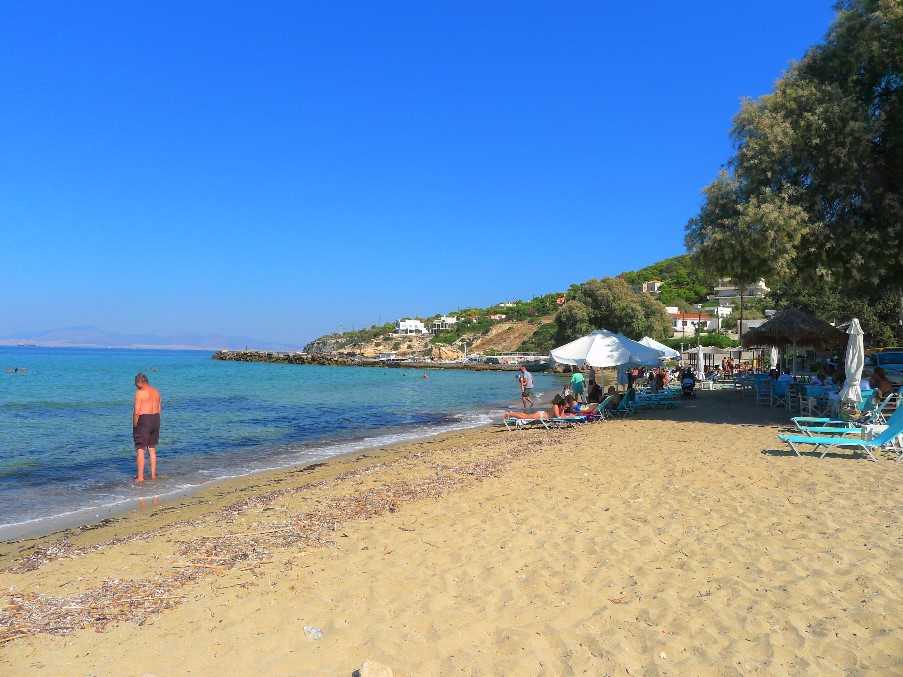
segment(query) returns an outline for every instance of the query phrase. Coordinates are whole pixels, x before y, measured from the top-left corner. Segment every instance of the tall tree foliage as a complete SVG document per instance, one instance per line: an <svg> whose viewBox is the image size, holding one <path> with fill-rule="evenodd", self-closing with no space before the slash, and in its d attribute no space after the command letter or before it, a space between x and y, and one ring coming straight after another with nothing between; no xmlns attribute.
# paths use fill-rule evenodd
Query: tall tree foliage
<svg viewBox="0 0 903 677"><path fill-rule="evenodd" d="M646 335L656 338L661 338L670 334L670 321L663 305L649 295L634 291L622 278L607 278L591 281L570 287L567 296L568 300L556 316L556 343L560 345L584 335L594 329L606 329L621 333L633 339L639 339Z"/></svg>
<svg viewBox="0 0 903 677"><path fill-rule="evenodd" d="M745 101L735 119L732 133L737 149L726 172L707 188L700 214L687 225L687 245L704 264L736 278L785 274L815 284L827 284L845 294L866 298L894 291L903 320L903 3L898 0L848 0L837 5L838 13L824 43L813 48L779 80L773 93L754 101Z"/></svg>

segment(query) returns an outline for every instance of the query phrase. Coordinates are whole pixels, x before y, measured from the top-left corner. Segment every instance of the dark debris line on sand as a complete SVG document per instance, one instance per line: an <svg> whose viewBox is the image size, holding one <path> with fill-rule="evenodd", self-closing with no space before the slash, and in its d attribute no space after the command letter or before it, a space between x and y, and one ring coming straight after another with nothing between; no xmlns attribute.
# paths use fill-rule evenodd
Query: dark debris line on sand
<svg viewBox="0 0 903 677"><path fill-rule="evenodd" d="M221 573L241 565L254 568L268 561L272 551L295 547L321 547L331 545L334 532L344 522L368 519L397 511L400 504L430 498L438 498L470 481L480 481L494 476L519 457L539 452L551 442L547 436L527 434L499 455L458 466L435 465L435 475L425 479L390 483L359 494L331 498L316 510L298 513L283 521L261 524L259 530L196 538L183 542L177 552L188 560L173 567L173 572L139 580L108 579L97 588L69 597L56 597L36 593L7 595L7 602L0 612L0 644L39 633L67 635L77 630L91 627L101 633L111 624L127 621L143 624L150 616L174 607L185 598L179 594L181 588L211 573ZM38 551L9 567L6 571L17 573L32 571L56 559L78 557L103 548L138 540L146 541L179 527L196 526L211 518L209 514L200 520L176 522L156 530L114 539L87 547L75 547L65 540ZM287 495L323 488L385 469L396 463L424 455L415 452L398 460L340 474L334 478L288 489L281 489L250 497L229 505L214 515L229 524L247 510L262 508ZM471 449L492 449L494 443L475 444Z"/></svg>

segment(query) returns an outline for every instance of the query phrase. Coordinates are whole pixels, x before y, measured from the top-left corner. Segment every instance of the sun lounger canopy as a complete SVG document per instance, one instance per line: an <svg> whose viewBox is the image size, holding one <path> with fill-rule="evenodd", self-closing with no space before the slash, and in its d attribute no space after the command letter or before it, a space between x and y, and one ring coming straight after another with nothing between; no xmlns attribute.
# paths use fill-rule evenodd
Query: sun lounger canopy
<svg viewBox="0 0 903 677"><path fill-rule="evenodd" d="M743 335L743 347L803 345L818 348L838 347L847 341L847 335L830 324L801 311L793 309L789 309L780 312L771 319L756 328L751 329Z"/></svg>
<svg viewBox="0 0 903 677"><path fill-rule="evenodd" d="M587 366L599 368L629 365L658 366L662 356L660 352L622 335L604 330L599 330L550 351L553 362L575 366Z"/></svg>

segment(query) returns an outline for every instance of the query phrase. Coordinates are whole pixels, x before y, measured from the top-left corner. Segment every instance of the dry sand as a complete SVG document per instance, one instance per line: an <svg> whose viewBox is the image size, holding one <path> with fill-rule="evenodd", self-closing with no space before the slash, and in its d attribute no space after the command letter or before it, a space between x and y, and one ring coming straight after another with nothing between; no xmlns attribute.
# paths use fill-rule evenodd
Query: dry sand
<svg viewBox="0 0 903 677"><path fill-rule="evenodd" d="M562 675L903 674L903 533L900 523L902 463L872 463L846 455L796 458L778 450L775 434L781 418L734 393L706 393L677 410L555 432L472 431L337 460L311 470L275 473L227 483L193 498L111 521L101 527L5 546L1 553L0 638L25 633L0 645L2 675L348 675L368 658L391 666L397 675ZM88 626L59 637L36 629L58 632L86 622ZM304 626L322 629L322 639L308 639Z"/></svg>

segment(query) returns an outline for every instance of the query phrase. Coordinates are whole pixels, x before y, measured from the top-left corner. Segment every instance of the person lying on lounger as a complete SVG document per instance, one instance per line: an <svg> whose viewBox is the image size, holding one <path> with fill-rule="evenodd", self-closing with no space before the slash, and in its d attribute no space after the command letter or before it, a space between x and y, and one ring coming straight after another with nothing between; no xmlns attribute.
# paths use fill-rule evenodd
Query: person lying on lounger
<svg viewBox="0 0 903 677"><path fill-rule="evenodd" d="M544 410L539 410L532 412L510 411L505 413L505 418L508 419L531 420L536 420L549 418L550 414Z"/></svg>
<svg viewBox="0 0 903 677"><path fill-rule="evenodd" d="M532 420L544 419L549 417L556 418L567 416L584 416L595 413L598 406L597 404L584 405L577 402L571 394L563 398L558 394L552 402L550 412L543 410L532 412L524 412L510 411L506 412L505 417L509 419Z"/></svg>
<svg viewBox="0 0 903 677"><path fill-rule="evenodd" d="M556 395L553 400L549 411L541 410L530 412L507 411L504 417L510 419L531 420L535 420L552 417L558 417L562 416L565 410L566 403L566 399L560 395ZM573 399L570 395L568 398Z"/></svg>
<svg viewBox="0 0 903 677"><path fill-rule="evenodd" d="M565 397L564 413L569 414L583 416L595 413L598 407L598 403L586 404L582 404L578 402L570 395Z"/></svg>

